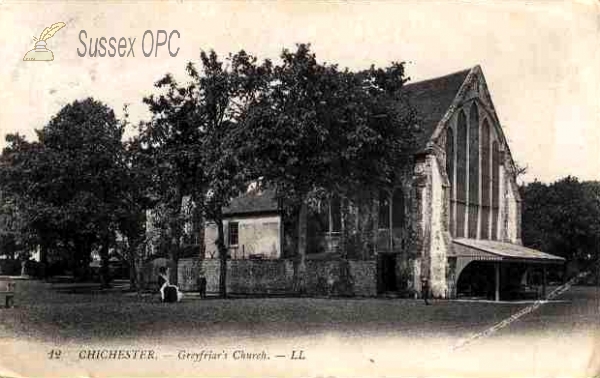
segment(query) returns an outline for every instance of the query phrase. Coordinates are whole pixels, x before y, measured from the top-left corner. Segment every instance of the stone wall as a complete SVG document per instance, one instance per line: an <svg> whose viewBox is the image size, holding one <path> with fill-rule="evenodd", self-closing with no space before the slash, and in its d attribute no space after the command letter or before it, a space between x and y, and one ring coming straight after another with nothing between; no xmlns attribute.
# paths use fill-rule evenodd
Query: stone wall
<svg viewBox="0 0 600 378"><path fill-rule="evenodd" d="M306 261L306 290L308 295L329 295L356 296L375 296L377 293L377 279L376 262L373 260L361 261L363 260L354 260L310 261Z"/></svg>
<svg viewBox="0 0 600 378"><path fill-rule="evenodd" d="M512 185L507 185L507 195L506 199L507 203L507 214L506 229L507 241L511 243L518 243L518 216L520 216L519 211L518 205Z"/></svg>
<svg viewBox="0 0 600 378"><path fill-rule="evenodd" d="M374 260L346 260L316 261L306 260L306 295L325 295L376 296L376 264ZM227 292L233 294L251 294L258 295L281 294L294 295L293 287L294 279L294 261L286 259L278 260L228 260L227 265ZM196 259L180 259L178 268L180 289L184 291L197 291L196 280L201 269L207 280L207 293L218 293L220 261L215 259L200 260Z"/></svg>
<svg viewBox="0 0 600 378"><path fill-rule="evenodd" d="M431 176L430 215L430 241L429 245L430 271L429 275L431 295L435 297L447 297L447 288L446 275L448 242L444 236L446 231L443 216L445 212L443 208L448 205L443 201L442 175L440 173L440 166L436 157L430 154L428 161Z"/></svg>
<svg viewBox="0 0 600 378"><path fill-rule="evenodd" d="M410 258L406 255L398 254L396 261L396 274L398 293L400 295L403 297L413 298L416 290L414 276L415 278L415 262L413 258Z"/></svg>
<svg viewBox="0 0 600 378"><path fill-rule="evenodd" d="M444 175L440 169L445 165L438 162L443 159L443 152L434 146L431 151L424 159L420 159L415 166L416 197L417 205L414 210L416 218L415 225L416 235L415 250L415 256L420 266L415 268L412 288L422 296L421 278L427 278L431 295L435 297L447 297L448 293L447 278L447 258L449 250L450 238L448 234L447 207L449 203L448 197L444 195ZM441 159L437 155L442 155Z"/></svg>
<svg viewBox="0 0 600 378"><path fill-rule="evenodd" d="M140 285L145 288L152 289L158 285L158 279L159 269L162 267L168 267L168 260L165 258L157 258L143 264L142 271L142 275ZM178 272L179 274L179 267Z"/></svg>
<svg viewBox="0 0 600 378"><path fill-rule="evenodd" d="M374 296L377 294L376 279L377 273L375 260L363 261L355 260L357 261L349 260L350 268L350 272L352 276L354 284L353 288L354 290L354 295L359 296Z"/></svg>
<svg viewBox="0 0 600 378"><path fill-rule="evenodd" d="M199 275L200 269L199 259L195 258L187 258L183 259L179 259L178 264L178 285L181 291L197 291L197 285L196 280Z"/></svg>

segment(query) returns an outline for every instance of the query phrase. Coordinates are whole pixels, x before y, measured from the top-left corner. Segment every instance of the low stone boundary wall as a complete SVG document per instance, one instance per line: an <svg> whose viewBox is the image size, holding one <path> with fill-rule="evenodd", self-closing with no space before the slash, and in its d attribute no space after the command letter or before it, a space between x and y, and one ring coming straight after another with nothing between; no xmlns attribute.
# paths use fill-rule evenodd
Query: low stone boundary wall
<svg viewBox="0 0 600 378"><path fill-rule="evenodd" d="M376 264L374 260L332 260L328 261L306 260L306 266L305 283L307 295L376 296ZM253 294L257 295L282 294L294 295L294 261L286 259L278 260L228 260L227 265L227 292L233 294ZM193 291L198 290L196 280L202 270L207 280L207 293L218 293L220 261L215 259L200 260L192 258L178 260L178 280L180 289L186 291Z"/></svg>

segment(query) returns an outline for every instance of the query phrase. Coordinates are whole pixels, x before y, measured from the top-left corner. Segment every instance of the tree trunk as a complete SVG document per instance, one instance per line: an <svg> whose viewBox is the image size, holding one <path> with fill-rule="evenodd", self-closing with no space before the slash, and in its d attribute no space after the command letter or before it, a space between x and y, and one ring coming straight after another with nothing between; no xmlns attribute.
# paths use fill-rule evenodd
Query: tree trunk
<svg viewBox="0 0 600 378"><path fill-rule="evenodd" d="M138 289L138 282L137 269L137 265L135 259L133 259L133 258L129 260L129 272L130 290L135 291L139 290Z"/></svg>
<svg viewBox="0 0 600 378"><path fill-rule="evenodd" d="M71 260L74 277L77 282L82 282L87 281L90 277L91 250L89 241L85 240L74 241L72 252L73 259Z"/></svg>
<svg viewBox="0 0 600 378"><path fill-rule="evenodd" d="M40 275L39 279L45 280L47 279L48 257L48 250L47 246L45 242L41 242L40 245L40 270L39 275Z"/></svg>
<svg viewBox="0 0 600 378"><path fill-rule="evenodd" d="M169 234L171 238L169 252L168 264L169 272L169 282L173 285L177 285L178 279L177 268L179 252L181 248L181 238L183 231L183 224L181 220L181 210L183 198L184 197L180 196L173 203L174 208L171 209L171 218L169 224L170 230Z"/></svg>
<svg viewBox="0 0 600 378"><path fill-rule="evenodd" d="M146 243L145 242L145 234L140 239L140 240L136 245L134 252L133 260L135 261L135 270L137 289L139 291L146 288L147 283L144 277L143 269L144 265Z"/></svg>
<svg viewBox="0 0 600 378"><path fill-rule="evenodd" d="M220 263L219 278L219 294L220 298L227 298L227 285L226 287L227 279L227 249L225 244L224 235L224 226L222 220L217 221L218 233L218 237L216 243L217 245Z"/></svg>
<svg viewBox="0 0 600 378"><path fill-rule="evenodd" d="M136 280L137 286L137 290L140 291L147 288L147 281L144 276L143 269L144 265L144 261L141 255L138 255L135 260L136 261L135 268Z"/></svg>
<svg viewBox="0 0 600 378"><path fill-rule="evenodd" d="M305 276L306 274L306 263L307 233L308 209L306 201L302 200L298 214L297 257L297 263L295 271L295 292L298 294L304 294L306 290Z"/></svg>
<svg viewBox="0 0 600 378"><path fill-rule="evenodd" d="M100 252L101 264L100 272L101 280L101 287L106 288L110 287L110 279L111 281L109 266L109 238L105 236L102 241Z"/></svg>
<svg viewBox="0 0 600 378"><path fill-rule="evenodd" d="M138 273L140 264L138 262L139 258L138 254L139 252L138 248L139 242L136 241L132 242L130 240L129 247L128 256L129 272L130 290L140 291L140 276Z"/></svg>
<svg viewBox="0 0 600 378"><path fill-rule="evenodd" d="M201 260L205 258L205 220L203 211L201 206L197 205L203 200L197 193L192 196L193 207L192 226L193 233L197 233L196 235L198 242L198 256Z"/></svg>
<svg viewBox="0 0 600 378"><path fill-rule="evenodd" d="M169 272L169 282L173 285L177 285L178 280L177 269L179 250L180 246L180 242L179 237L173 237L171 241L171 247L169 250L168 266Z"/></svg>

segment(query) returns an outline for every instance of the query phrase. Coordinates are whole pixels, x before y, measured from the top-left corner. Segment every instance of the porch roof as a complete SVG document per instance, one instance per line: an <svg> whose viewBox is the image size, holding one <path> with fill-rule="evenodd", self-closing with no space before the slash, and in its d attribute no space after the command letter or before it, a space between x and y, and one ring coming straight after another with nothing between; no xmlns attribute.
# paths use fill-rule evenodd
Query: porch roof
<svg viewBox="0 0 600 378"><path fill-rule="evenodd" d="M542 252L537 250L525 247L521 245L489 240L482 240L461 238L453 239L453 246L454 256L459 257L468 257L474 260L502 261L511 262L527 262L536 263L559 264L564 263L565 259L561 257Z"/></svg>

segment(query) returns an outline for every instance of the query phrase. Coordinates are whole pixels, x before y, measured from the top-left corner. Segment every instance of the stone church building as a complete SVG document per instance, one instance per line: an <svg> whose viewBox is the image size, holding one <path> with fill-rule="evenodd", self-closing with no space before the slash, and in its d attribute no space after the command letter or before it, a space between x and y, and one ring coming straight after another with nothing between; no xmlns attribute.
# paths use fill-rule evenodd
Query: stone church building
<svg viewBox="0 0 600 378"><path fill-rule="evenodd" d="M540 288L545 286L547 264L563 264L562 258L524 247L521 243L521 201L516 180L516 168L480 65L470 69L433 79L405 85L409 101L418 111L421 123L412 167L399 167L400 177L394 190L380 192L364 205L350 205L333 195L309 221L309 247L307 253L307 282L310 292L330 292L338 282L345 281L344 292L356 295L372 295L394 293L410 297L423 295L423 283L429 288L429 295L440 298L454 298L461 295L494 299L507 298L536 279ZM229 218L226 224L230 254L228 291L233 292L256 293L289 292L297 258L286 250L285 223L271 192L250 193L235 200L225 212ZM214 227L209 224L205 230L205 254L198 259L180 261L180 276L192 286L193 271L200 270L207 277L209 290L215 291L218 280L218 264L214 243ZM358 253L349 253L350 245L341 238L352 234L368 235L369 242L358 245Z"/></svg>

